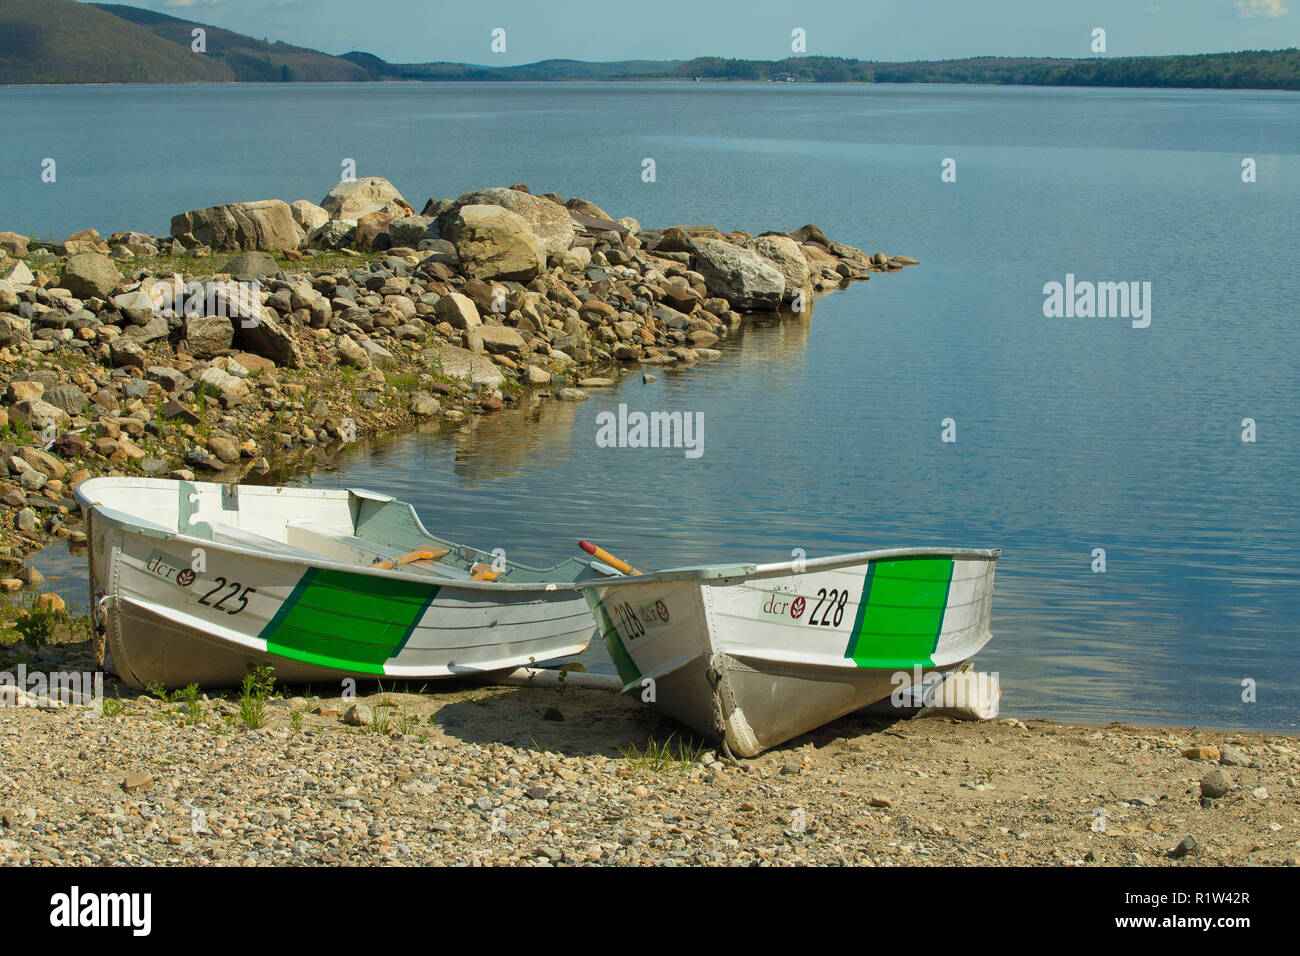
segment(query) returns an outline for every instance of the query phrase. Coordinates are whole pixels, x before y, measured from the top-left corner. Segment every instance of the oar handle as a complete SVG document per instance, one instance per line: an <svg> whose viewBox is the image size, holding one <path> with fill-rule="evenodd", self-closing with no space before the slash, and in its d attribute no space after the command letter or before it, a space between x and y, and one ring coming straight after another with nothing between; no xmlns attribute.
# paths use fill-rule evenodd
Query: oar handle
<svg viewBox="0 0 1300 956"><path fill-rule="evenodd" d="M579 547L585 552L618 571L626 575L639 575L643 573L620 559L594 544L585 540L580 540Z"/></svg>

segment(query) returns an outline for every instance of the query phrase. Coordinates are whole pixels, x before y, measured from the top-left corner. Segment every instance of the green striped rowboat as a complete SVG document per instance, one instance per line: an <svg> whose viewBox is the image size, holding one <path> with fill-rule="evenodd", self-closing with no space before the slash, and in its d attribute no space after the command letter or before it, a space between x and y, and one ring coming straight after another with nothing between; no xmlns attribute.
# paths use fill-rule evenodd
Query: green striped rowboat
<svg viewBox="0 0 1300 956"><path fill-rule="evenodd" d="M430 535L409 504L367 491L248 486L112 476L85 481L75 491L88 523L92 604L116 672L130 684L237 686L251 667L270 663L280 681L325 682L351 677L439 678L500 671L581 653L593 633L592 617L575 582L598 575L589 564L570 558L550 569L536 569Z"/></svg>
<svg viewBox="0 0 1300 956"><path fill-rule="evenodd" d="M916 679L954 670L987 644L997 550L910 549L877 551L774 564L700 567L593 580L581 584L627 693L632 693L699 732L724 741L734 754L748 757L912 686Z"/></svg>

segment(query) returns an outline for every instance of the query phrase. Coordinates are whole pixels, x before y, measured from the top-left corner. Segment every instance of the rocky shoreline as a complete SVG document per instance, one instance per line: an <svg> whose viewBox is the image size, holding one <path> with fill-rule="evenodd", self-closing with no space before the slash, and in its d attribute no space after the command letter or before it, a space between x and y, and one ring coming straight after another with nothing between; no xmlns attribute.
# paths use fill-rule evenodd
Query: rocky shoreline
<svg viewBox="0 0 1300 956"><path fill-rule="evenodd" d="M56 538L85 541L71 489L92 475L130 474L232 482L295 453L426 422L450 422L499 410L531 393L547 400L580 401L637 366L684 366L718 357L714 346L753 315L807 312L815 296L916 262L832 242L817 226L759 236L689 225L649 230L630 217L615 219L588 200L530 193L525 186L477 190L453 200L429 199L419 215L386 179L374 177L339 182L320 202L267 200L196 209L174 216L168 237L126 231L104 238L90 229L53 243L0 231L0 585L10 591L41 583L24 559Z"/></svg>
<svg viewBox="0 0 1300 956"><path fill-rule="evenodd" d="M1076 726L1009 717L981 723L850 715L752 760L731 764L705 745L679 742L682 728L627 696L577 688L499 687L445 681L426 694L361 685L357 699L317 698L309 686L266 697L251 718L240 698L147 694L119 698L109 689L102 708L17 705L10 687L0 717L0 865L616 865L620 866L957 865L1127 866L1300 865L1300 746L1294 737L1266 733ZM29 667L90 665L90 644L20 647Z"/></svg>

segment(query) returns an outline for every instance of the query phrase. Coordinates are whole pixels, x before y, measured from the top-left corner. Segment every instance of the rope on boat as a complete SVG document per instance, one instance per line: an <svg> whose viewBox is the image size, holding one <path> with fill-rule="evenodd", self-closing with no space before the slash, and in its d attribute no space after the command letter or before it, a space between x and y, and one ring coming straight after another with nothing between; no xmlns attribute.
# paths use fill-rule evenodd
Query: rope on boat
<svg viewBox="0 0 1300 956"><path fill-rule="evenodd" d="M721 686L722 676L720 668L716 666L717 658L710 660L705 669L705 675L711 689L712 713L714 729L720 741L720 748L724 759L732 765L739 766L740 762L733 754L727 741L725 714L723 707Z"/></svg>

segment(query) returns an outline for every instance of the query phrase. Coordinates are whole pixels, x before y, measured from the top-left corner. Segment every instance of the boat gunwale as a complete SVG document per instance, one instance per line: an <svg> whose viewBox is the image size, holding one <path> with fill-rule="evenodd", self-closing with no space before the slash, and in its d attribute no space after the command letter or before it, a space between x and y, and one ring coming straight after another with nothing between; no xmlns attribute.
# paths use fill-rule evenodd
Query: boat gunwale
<svg viewBox="0 0 1300 956"><path fill-rule="evenodd" d="M638 575L624 575L611 578L593 579L577 584L580 589L591 589L656 581L673 582L694 580L702 584L718 582L729 584L755 579L800 575L898 558L943 556L957 559L984 560L995 564L1002 554L1001 549L973 549L930 547L884 549L827 556L803 560L797 571L791 561L745 565L706 565L667 569Z"/></svg>
<svg viewBox="0 0 1300 956"><path fill-rule="evenodd" d="M102 502L90 501L81 490L92 481L121 482L116 477L91 479L78 485L74 493L81 507L92 512L97 525L101 522L127 535L175 542L180 546L198 547L298 568L318 568L421 583L444 590L448 588L490 593L536 592L541 595L580 590L578 582L561 580L516 583L448 578L406 569L402 566L387 569L348 563L304 552L311 557L302 559L237 544L196 537L138 517ZM170 479L142 479L124 476L129 481L152 483L136 487L164 487L180 483ZM292 489L314 492L314 496L346 496L351 489ZM548 569L527 569L541 573L561 567L565 561ZM569 558L580 567L587 566L586 562ZM127 520L117 518L118 514L125 515ZM271 486L239 486L260 488Z"/></svg>

